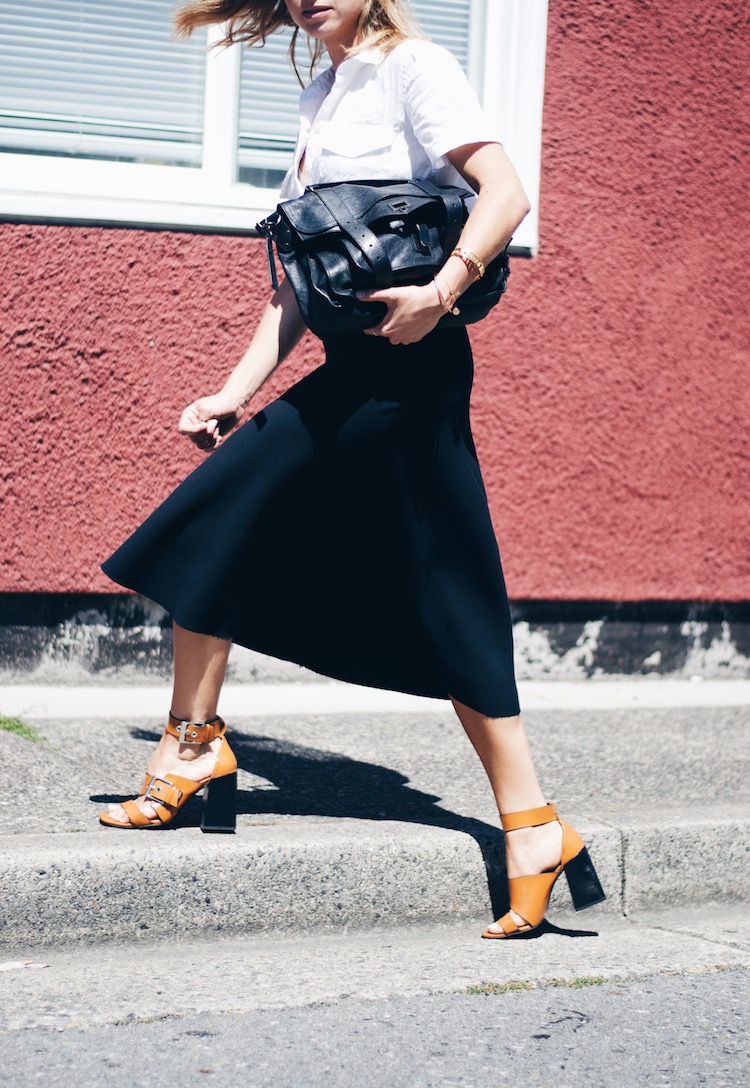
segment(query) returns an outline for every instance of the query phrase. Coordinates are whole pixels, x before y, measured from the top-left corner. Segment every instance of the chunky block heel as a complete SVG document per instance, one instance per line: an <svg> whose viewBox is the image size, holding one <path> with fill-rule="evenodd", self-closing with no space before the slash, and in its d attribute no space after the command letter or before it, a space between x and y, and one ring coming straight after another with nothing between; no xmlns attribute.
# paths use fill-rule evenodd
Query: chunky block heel
<svg viewBox="0 0 750 1088"><path fill-rule="evenodd" d="M606 898L587 849L585 846L564 868L575 910L580 911L601 902Z"/></svg>
<svg viewBox="0 0 750 1088"><path fill-rule="evenodd" d="M559 818L554 804L547 804L536 809L500 814L504 832L539 826L556 821L562 826L562 846L560 863L552 870L509 879L510 911L496 922L501 931L488 929L481 935L486 938L501 939L530 932L543 923L552 888L561 874L565 871L576 911L603 901L605 897L582 837L568 824Z"/></svg>
<svg viewBox="0 0 750 1088"><path fill-rule="evenodd" d="M213 778L206 786L201 828L204 833L217 833L234 834L236 827L236 803L237 771L218 778Z"/></svg>

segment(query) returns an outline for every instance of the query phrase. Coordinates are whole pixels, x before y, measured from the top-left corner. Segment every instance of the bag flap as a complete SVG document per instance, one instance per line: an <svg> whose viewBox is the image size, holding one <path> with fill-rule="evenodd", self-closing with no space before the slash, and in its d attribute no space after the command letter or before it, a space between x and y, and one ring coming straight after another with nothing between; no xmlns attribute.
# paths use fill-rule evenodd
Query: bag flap
<svg viewBox="0 0 750 1088"><path fill-rule="evenodd" d="M340 231L338 223L331 213L317 197L312 189L308 189L302 196L282 203L278 207L279 213L284 217L295 232L304 237L312 237L321 234Z"/></svg>
<svg viewBox="0 0 750 1088"><path fill-rule="evenodd" d="M424 191L412 181L386 181L382 182L342 183L337 185L337 190L354 217L370 224L379 218L408 217L420 214L423 210L432 205L439 217L441 200L439 195L434 195ZM471 195L468 191L446 186L443 191L455 193L464 198Z"/></svg>
<svg viewBox="0 0 750 1088"><path fill-rule="evenodd" d="M429 206L438 204L438 198L422 191L419 187L409 180L384 180L382 181L344 182L323 184L308 187L303 196L279 205L279 212L286 218L292 229L302 237L309 238L322 234L339 232L340 228L337 220L317 196L317 190L324 190L335 187L337 194L345 204L352 217L368 225L380 219L395 218L409 218L420 213ZM471 195L470 191L455 187L445 187L465 200Z"/></svg>

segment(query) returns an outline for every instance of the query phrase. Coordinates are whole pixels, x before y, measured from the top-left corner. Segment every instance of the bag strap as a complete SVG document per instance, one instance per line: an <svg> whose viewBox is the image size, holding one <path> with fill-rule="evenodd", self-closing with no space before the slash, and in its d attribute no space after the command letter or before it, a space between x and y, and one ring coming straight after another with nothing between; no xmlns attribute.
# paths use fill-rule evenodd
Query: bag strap
<svg viewBox="0 0 750 1088"><path fill-rule="evenodd" d="M279 225L281 217L277 209L272 215L265 218L256 224L256 229L260 234L266 238L266 243L267 259L272 287L274 291L278 290L279 284L274 256L273 243L275 228Z"/></svg>
<svg viewBox="0 0 750 1088"><path fill-rule="evenodd" d="M274 255L272 235L269 233L266 238L267 259L269 270L272 288L275 292L279 289L279 284Z"/></svg>
<svg viewBox="0 0 750 1088"><path fill-rule="evenodd" d="M415 180L410 183L421 189L427 195L437 199L445 206L446 220L446 233L444 247L446 256L452 252L458 241L466 219L466 209L458 189L451 187L440 187L427 180Z"/></svg>
<svg viewBox="0 0 750 1088"><path fill-rule="evenodd" d="M341 195L337 184L324 189L316 188L315 193L337 222L342 230L357 247L374 272L376 288L387 288L393 286L393 274L387 254L376 235L352 215Z"/></svg>

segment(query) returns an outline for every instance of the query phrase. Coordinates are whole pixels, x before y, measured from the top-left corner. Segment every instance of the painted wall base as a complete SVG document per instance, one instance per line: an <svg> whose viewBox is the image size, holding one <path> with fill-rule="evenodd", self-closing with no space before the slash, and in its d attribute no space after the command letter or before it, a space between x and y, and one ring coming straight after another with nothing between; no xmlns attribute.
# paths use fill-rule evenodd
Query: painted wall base
<svg viewBox="0 0 750 1088"><path fill-rule="evenodd" d="M520 679L581 679L594 676L651 675L715 678L750 678L750 603L518 601L512 603L517 672ZM138 596L98 594L0 594L0 681L74 684L162 682L171 673L172 639L169 618L160 607ZM304 682L316 677L311 671L235 646L230 659L229 679L239 682Z"/></svg>

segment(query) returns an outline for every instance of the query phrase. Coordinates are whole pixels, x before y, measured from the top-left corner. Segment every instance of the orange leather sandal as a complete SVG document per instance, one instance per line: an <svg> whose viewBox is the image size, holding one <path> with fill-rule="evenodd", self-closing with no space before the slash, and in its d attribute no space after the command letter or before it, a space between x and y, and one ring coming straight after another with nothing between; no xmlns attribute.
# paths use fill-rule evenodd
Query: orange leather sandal
<svg viewBox="0 0 750 1088"><path fill-rule="evenodd" d="M509 878L510 911L495 923L502 927L502 932L495 932L488 929L481 934L484 938L503 939L518 933L527 934L540 925L544 919L550 894L558 877L565 871L575 910L579 911L599 903L606 898L582 838L569 824L559 819L555 806L551 803L536 809L500 814L504 833L527 827L533 827L556 821L561 824L563 831L561 863L553 870L533 875ZM524 920L520 926L512 916L511 911Z"/></svg>
<svg viewBox="0 0 750 1088"><path fill-rule="evenodd" d="M145 815L134 799L121 803L129 822L121 822L112 818L109 812L100 813L99 820L103 825L125 829L144 829L165 827L172 821L191 796L206 788L201 826L202 832L221 833L234 833L236 824L236 800L237 760L226 739L226 723L218 716L207 723L180 719L170 712L166 731L186 744L206 744L221 736L221 743L213 770L209 776L197 781L172 773L162 776L146 774L141 794L156 806L154 818Z"/></svg>

